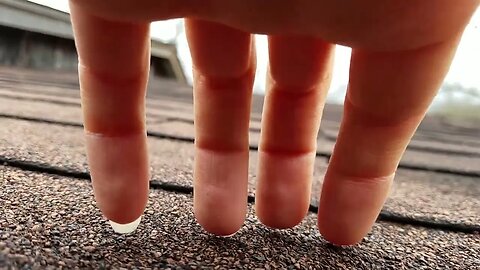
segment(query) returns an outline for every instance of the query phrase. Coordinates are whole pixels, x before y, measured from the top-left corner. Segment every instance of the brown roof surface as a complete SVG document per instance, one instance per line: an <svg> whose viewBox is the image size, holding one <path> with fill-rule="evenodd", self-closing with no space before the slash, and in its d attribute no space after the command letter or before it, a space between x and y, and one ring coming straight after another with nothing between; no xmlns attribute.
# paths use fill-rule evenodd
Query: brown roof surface
<svg viewBox="0 0 480 270"><path fill-rule="evenodd" d="M291 230L281 231L267 229L258 223L251 211L245 227L232 238L226 239L205 235L195 222L192 213L193 115L191 101L191 89L168 82L152 82L147 105L147 116L153 180L150 203L144 221L135 234L128 236L114 235L94 206L83 145L77 77L70 74L46 74L28 71L0 69L0 163L4 164L0 169L0 202L6 214L0 216L0 267L44 268L48 265L55 267L139 267L190 266L231 268L278 267L366 269L379 268L438 268L477 269L480 265L480 139L480 128L446 121L438 118L429 118L424 121L402 160L391 194L373 231L359 246L348 248L336 248L326 243L317 232L315 211L322 178L336 137L341 111L338 106L327 106L319 137L311 213L303 224ZM256 151L260 126L261 97L255 97L251 125L250 196L255 194Z"/></svg>

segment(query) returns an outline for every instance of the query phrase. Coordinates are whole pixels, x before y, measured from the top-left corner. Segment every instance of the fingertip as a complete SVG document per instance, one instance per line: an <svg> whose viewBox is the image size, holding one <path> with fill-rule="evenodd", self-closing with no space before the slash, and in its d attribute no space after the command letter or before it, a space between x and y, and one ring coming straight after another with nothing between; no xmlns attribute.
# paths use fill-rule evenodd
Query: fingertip
<svg viewBox="0 0 480 270"><path fill-rule="evenodd" d="M87 149L87 153L92 181L94 195L98 206L107 219L118 224L127 224L138 219L142 214L146 206L148 200L149 182L149 173L146 140L146 134L131 135L122 137L108 137L97 134L87 133L85 136Z"/></svg>
<svg viewBox="0 0 480 270"><path fill-rule="evenodd" d="M297 209L295 213L286 214L279 211L268 211L269 207L261 206L256 205L256 213L257 217L262 224L270 228L277 229L287 229L292 228L296 226L302 222L308 211L302 211L301 209Z"/></svg>
<svg viewBox="0 0 480 270"><path fill-rule="evenodd" d="M201 203L195 203L194 210L194 214L197 221L203 229L207 232L218 236L227 237L233 236L235 233L241 229L245 221L246 213L246 209L247 205L245 203L245 207L233 206L237 209L232 209L232 207L219 207L215 209L208 210L205 206L205 202Z"/></svg>
<svg viewBox="0 0 480 270"><path fill-rule="evenodd" d="M321 222L321 218L318 218L317 223L318 228L320 233L325 240L332 244L336 246L352 246L357 244L361 242L365 234L354 233L347 231L340 232L336 229L331 226L326 222Z"/></svg>
<svg viewBox="0 0 480 270"><path fill-rule="evenodd" d="M202 149L198 148L196 151L194 177L194 212L197 222L202 226L204 230L210 233L221 236L230 236L239 230L244 223L247 212L247 191L248 169L248 151L232 152L225 152Z"/></svg>
<svg viewBox="0 0 480 270"><path fill-rule="evenodd" d="M313 175L314 153L308 153L296 155L281 155L278 153L273 153L259 152L259 166L256 196L256 213L260 221L265 225L272 228L282 229L291 228L299 224L304 218L308 212L310 201L311 184Z"/></svg>
<svg viewBox="0 0 480 270"><path fill-rule="evenodd" d="M242 215L229 215L221 217L215 216L210 215L205 213L200 210L194 210L195 217L199 225L207 232L214 235L228 238L236 234L242 227L244 223L245 219L240 217Z"/></svg>
<svg viewBox="0 0 480 270"><path fill-rule="evenodd" d="M318 227L320 232L325 239L333 244L343 246L354 245L360 242L371 230L379 214L386 199L393 179L393 175L382 177L355 178L327 172L326 179L322 191L318 216Z"/></svg>

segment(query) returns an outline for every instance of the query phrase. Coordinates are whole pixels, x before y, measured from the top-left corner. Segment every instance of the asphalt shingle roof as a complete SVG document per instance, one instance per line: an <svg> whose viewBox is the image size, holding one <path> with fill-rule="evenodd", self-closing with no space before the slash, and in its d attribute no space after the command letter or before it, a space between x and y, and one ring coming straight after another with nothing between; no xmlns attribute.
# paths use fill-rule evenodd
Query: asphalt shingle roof
<svg viewBox="0 0 480 270"><path fill-rule="evenodd" d="M392 192L373 230L359 246L345 248L334 247L323 240L316 229L316 209L321 182L335 139L341 114L338 107L328 106L320 135L313 190L311 212L302 224L291 230L280 231L267 229L258 222L252 210L243 229L232 238L224 239L205 234L195 222L192 212L193 114L191 102L191 89L168 82L152 82L147 104L147 115L152 172L153 177L149 204L142 224L133 235L123 236L114 234L95 206L88 178L88 170L84 151L78 91L76 76L68 74L45 75L37 72L0 69L0 162L0 204L5 215L0 215L0 267L27 268L63 267L98 268L178 267L263 268L399 269L404 268L480 269L480 167L480 128L431 118L424 121L406 153L397 174ZM251 148L249 190L251 197L255 192L256 151L260 126L261 98L255 97L251 124Z"/></svg>

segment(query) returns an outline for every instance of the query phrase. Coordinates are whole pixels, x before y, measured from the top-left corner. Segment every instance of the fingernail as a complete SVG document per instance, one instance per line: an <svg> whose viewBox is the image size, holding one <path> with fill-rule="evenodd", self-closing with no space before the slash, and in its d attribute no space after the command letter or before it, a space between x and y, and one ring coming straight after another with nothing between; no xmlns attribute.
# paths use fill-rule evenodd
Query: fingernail
<svg viewBox="0 0 480 270"><path fill-rule="evenodd" d="M109 222L113 230L117 233L122 234L126 234L131 233L135 231L139 225L141 221L142 216L139 217L139 218L134 221L130 223L124 224L120 224L110 220Z"/></svg>

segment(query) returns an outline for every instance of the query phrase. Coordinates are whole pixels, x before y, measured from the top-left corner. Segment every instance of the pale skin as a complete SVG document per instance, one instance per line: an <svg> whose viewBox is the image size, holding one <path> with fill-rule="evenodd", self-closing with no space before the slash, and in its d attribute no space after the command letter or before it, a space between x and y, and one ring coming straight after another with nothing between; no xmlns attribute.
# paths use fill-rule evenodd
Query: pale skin
<svg viewBox="0 0 480 270"><path fill-rule="evenodd" d="M145 89L149 65L149 24L154 20L186 17L186 29L194 67L195 145L194 186L194 211L196 219L206 231L219 235L230 235L240 229L245 219L247 206L248 132L250 105L255 68L252 33L268 34L270 63L262 125L255 207L259 221L272 228L290 228L301 222L308 210L317 136L332 69L334 43L353 47L348 90L340 133L325 178L321 196L318 217L318 228L326 240L338 245L351 245L359 242L369 232L385 201L401 156L447 73L464 28L479 4L479 0L376 0L354 1L304 0L257 1L191 0L71 0L70 5L80 63L79 67L88 155L95 195L100 209L107 218L119 224L131 223L143 213L147 201L149 176L145 129Z"/></svg>

